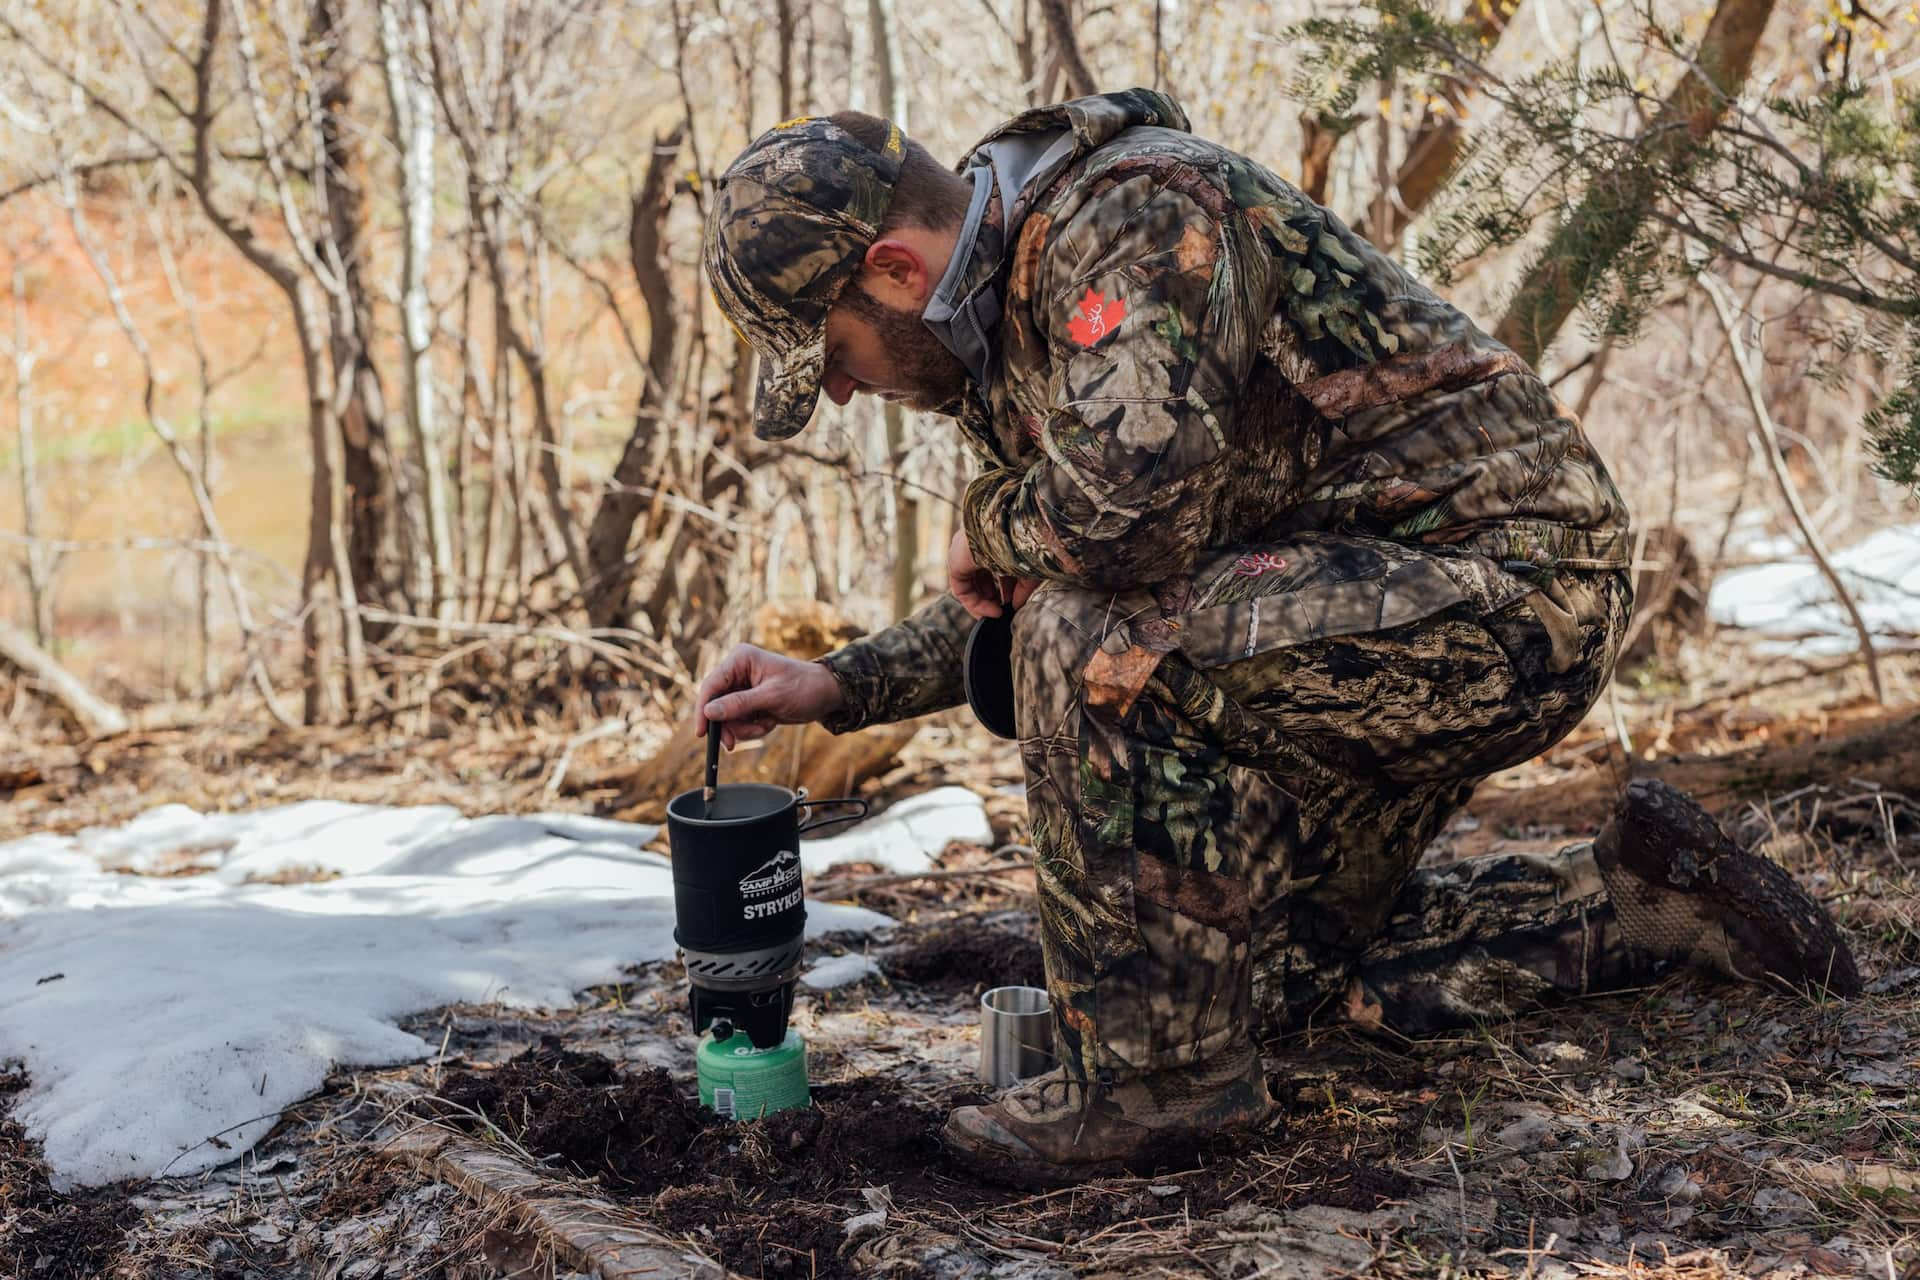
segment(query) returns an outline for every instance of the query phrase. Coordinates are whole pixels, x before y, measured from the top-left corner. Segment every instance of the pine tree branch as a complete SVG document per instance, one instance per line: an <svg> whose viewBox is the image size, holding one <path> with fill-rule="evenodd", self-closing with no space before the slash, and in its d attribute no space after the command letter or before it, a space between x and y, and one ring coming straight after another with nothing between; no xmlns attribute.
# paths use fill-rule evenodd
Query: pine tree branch
<svg viewBox="0 0 1920 1280"><path fill-rule="evenodd" d="M1668 96L1650 128L1643 133L1630 163L1615 171L1597 176L1580 202L1536 256L1494 336L1534 365L1588 292L1635 239L1661 193L1662 174L1685 171L1697 164L1710 136L1746 80L1760 39L1771 17L1776 0L1719 0L1693 64Z"/></svg>
<svg viewBox="0 0 1920 1280"><path fill-rule="evenodd" d="M1734 247L1731 243L1706 231L1690 220L1654 209L1649 211L1649 217L1712 249L1720 256L1774 278L1796 284L1808 290L1847 301L1887 314L1910 318L1920 317L1920 300L1898 300L1810 273L1781 265Z"/></svg>

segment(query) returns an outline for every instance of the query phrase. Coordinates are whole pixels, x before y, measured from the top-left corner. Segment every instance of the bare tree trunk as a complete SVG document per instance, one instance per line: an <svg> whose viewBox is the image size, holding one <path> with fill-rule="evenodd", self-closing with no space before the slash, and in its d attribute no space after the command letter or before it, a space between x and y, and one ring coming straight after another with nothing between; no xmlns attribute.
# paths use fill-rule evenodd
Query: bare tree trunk
<svg viewBox="0 0 1920 1280"><path fill-rule="evenodd" d="M1379 128L1375 151L1374 198L1368 221L1383 231L1391 225L1395 195L1392 179L1391 153L1394 133L1393 118L1394 85L1391 78L1384 78L1378 82ZM1382 241L1376 241L1376 247L1389 247Z"/></svg>
<svg viewBox="0 0 1920 1280"><path fill-rule="evenodd" d="M181 274L170 241L170 229L156 216L151 219L156 253L170 292L185 317L196 366L197 473L199 490L205 494L209 508L212 504L214 487L212 402L215 379L196 300ZM211 703L218 682L213 652L213 609L212 556L203 552L196 559L199 652L198 693L203 703ZM241 597L233 602L250 671L261 661L254 647L254 636L246 601ZM201 534L211 545L221 537L219 529L201 514ZM238 577L229 579L229 590L239 590Z"/></svg>
<svg viewBox="0 0 1920 1280"><path fill-rule="evenodd" d="M504 209L500 200L486 190L475 175L469 177L469 207L475 222L493 296L497 345L519 363L528 380L535 437L531 447L538 450L537 463L555 542L549 551L568 562L577 585L589 581L587 554L567 501L558 463L559 444L554 428L546 371L544 339L534 314L526 330L514 321L510 296L510 276L505 257ZM530 518L544 536L547 526L538 526L526 484L516 483L515 559L519 585L524 591L524 526ZM516 456L515 481L523 480L530 470ZM503 393L495 397L500 414L508 413L509 398Z"/></svg>
<svg viewBox="0 0 1920 1280"><path fill-rule="evenodd" d="M817 20L813 0L807 0L804 11L806 29L803 47L800 96L797 106L798 112L803 114L811 111L814 100L814 85L816 62L816 42Z"/></svg>
<svg viewBox="0 0 1920 1280"><path fill-rule="evenodd" d="M1151 87L1157 90L1161 87L1165 63L1164 40L1163 36L1164 0L1153 0L1151 31L1151 40L1152 74Z"/></svg>
<svg viewBox="0 0 1920 1280"><path fill-rule="evenodd" d="M899 404L887 403L883 410L887 454L893 474L891 482L895 520L895 554L893 572L892 603L894 616L901 619L911 613L919 593L920 509L916 495L904 474L911 443L907 421ZM902 88L902 67L893 0L867 0L876 83L881 109L903 132L909 131L907 103Z"/></svg>
<svg viewBox="0 0 1920 1280"><path fill-rule="evenodd" d="M358 634L346 622L350 611L357 616L357 603L341 546L346 516L346 495L341 480L343 442L335 422L327 375L328 358L309 285L302 284L297 291L296 323L308 393L308 422L311 463L308 541L302 568L304 719L307 724L336 723L343 709L332 680L333 659L349 633ZM330 620L322 597L330 578L338 590L339 615ZM349 687L357 681L349 674Z"/></svg>
<svg viewBox="0 0 1920 1280"><path fill-rule="evenodd" d="M1013 38L1015 57L1021 85L1029 106L1038 105L1039 67L1036 36L1033 24L1032 10L1033 0L1020 0L1020 16L1017 30Z"/></svg>
<svg viewBox="0 0 1920 1280"><path fill-rule="evenodd" d="M27 583L32 627L36 643L48 647L54 640L49 550L40 543L42 524L41 491L37 470L34 412L33 372L36 361L26 304L25 258L16 251L10 276L12 308L12 349L14 373L14 398L18 439L18 474L22 505L22 531L27 540L23 550L23 566Z"/></svg>
<svg viewBox="0 0 1920 1280"><path fill-rule="evenodd" d="M429 572L429 612L438 619L451 619L455 586L444 460L438 424L431 352L433 325L426 279L434 232L434 158L436 111L426 67L424 11L405 0L379 0L379 25L395 145L399 156L404 231L400 289L405 341L408 421L421 473Z"/></svg>
<svg viewBox="0 0 1920 1280"><path fill-rule="evenodd" d="M389 446L384 393L371 357L372 304L362 268L366 254L365 164L356 144L355 126L349 120L352 80L348 34L341 12L342 0L316 0L311 11L312 37L320 47L317 123L322 151L326 224L320 255L336 278L329 352L336 378L345 380L336 412L343 438L343 474L348 504L345 543L355 599L368 603L397 604L389 569L398 558L394 543L399 515L394 501L396 473Z"/></svg>
<svg viewBox="0 0 1920 1280"><path fill-rule="evenodd" d="M1495 332L1495 337L1535 366L1594 282L1637 235L1657 195L1659 171L1687 169L1745 83L1758 44L1775 7L1775 0L1719 0L1693 61L1642 136L1635 160L1597 180L1533 261Z"/></svg>
<svg viewBox="0 0 1920 1280"><path fill-rule="evenodd" d="M794 9L794 0L776 0L776 30L778 55L778 118L783 121L791 119L795 113L794 108L795 82L794 47L797 21Z"/></svg>
<svg viewBox="0 0 1920 1280"><path fill-rule="evenodd" d="M660 427L674 394L672 364L681 319L674 306L662 231L672 195L671 177L685 130L684 122L656 138L653 153L631 207L629 242L631 266L649 317L648 349L635 425L603 493L589 529L587 544L588 578L586 600L591 625L607 627L626 610L635 570L627 552L634 524L648 500L642 486L660 455Z"/></svg>
<svg viewBox="0 0 1920 1280"><path fill-rule="evenodd" d="M1871 632L1842 577L1831 563L1830 556L1808 513L1782 455L1777 431L1764 399L1753 355L1742 339L1729 288L1716 275L1706 271L1697 278L1712 303L1730 349L1759 437L1753 447L1764 455L1799 532L1811 556L1855 628L1875 700L1884 706L1886 695Z"/></svg>
<svg viewBox="0 0 1920 1280"><path fill-rule="evenodd" d="M1302 148L1300 188L1312 201L1323 204L1327 199L1333 155L1350 121L1334 121L1315 112L1305 112L1299 117L1302 133Z"/></svg>
<svg viewBox="0 0 1920 1280"><path fill-rule="evenodd" d="M1448 78L1435 87L1445 111L1427 107L1391 180L1392 199L1384 214L1373 212L1354 229L1359 235L1388 250L1397 245L1407 229L1441 189L1466 145L1466 132L1462 126L1470 96L1462 83ZM1499 3L1470 3L1470 21L1484 51L1491 52L1511 25L1515 13L1503 13Z"/></svg>
<svg viewBox="0 0 1920 1280"><path fill-rule="evenodd" d="M1051 50L1065 76L1069 97L1088 97L1098 92L1094 78L1085 61L1074 27L1068 0L1038 0L1050 38Z"/></svg>

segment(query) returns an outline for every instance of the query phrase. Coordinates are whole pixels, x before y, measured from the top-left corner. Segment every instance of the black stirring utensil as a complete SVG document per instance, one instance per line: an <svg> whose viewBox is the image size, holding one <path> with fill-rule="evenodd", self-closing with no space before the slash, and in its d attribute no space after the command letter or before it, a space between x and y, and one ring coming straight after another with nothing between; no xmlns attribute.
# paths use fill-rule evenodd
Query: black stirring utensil
<svg viewBox="0 0 1920 1280"><path fill-rule="evenodd" d="M703 800L709 812L715 800L717 792L717 777L721 746L721 722L710 719L707 736L703 793Z"/></svg>

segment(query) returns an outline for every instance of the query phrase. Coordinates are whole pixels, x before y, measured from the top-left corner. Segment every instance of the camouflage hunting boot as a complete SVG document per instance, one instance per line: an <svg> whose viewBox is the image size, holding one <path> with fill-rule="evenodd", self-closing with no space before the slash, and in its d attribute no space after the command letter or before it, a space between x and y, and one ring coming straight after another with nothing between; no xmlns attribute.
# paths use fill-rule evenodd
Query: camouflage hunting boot
<svg viewBox="0 0 1920 1280"><path fill-rule="evenodd" d="M1858 994L1862 983L1850 950L1824 909L1780 866L1740 849L1699 805L1667 784L1645 779L1632 783L1594 843L1594 855L1626 941L1663 960L1690 961L1729 977L1795 993Z"/></svg>
<svg viewBox="0 0 1920 1280"><path fill-rule="evenodd" d="M1134 1076L1103 1090L1091 1091L1058 1068L1016 1087L991 1105L959 1107L950 1114L942 1138L952 1154L982 1177L1001 1184L1026 1188L1061 1186L1181 1159L1184 1152L1221 1132L1260 1127L1275 1111L1256 1052L1247 1044L1191 1066Z"/></svg>

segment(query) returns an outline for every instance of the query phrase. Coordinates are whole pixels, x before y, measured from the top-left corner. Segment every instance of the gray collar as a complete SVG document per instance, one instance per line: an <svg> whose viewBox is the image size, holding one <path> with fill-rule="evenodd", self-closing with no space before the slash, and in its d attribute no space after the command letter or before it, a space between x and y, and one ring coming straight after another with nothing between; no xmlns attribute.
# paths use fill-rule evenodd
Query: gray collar
<svg viewBox="0 0 1920 1280"><path fill-rule="evenodd" d="M928 329L958 358L976 383L985 385L993 350L993 336L1003 311L998 293L992 286L1004 253L1004 234L986 224L984 216L994 187L992 170L983 164L968 172L974 188L965 219L947 268L921 316Z"/></svg>
<svg viewBox="0 0 1920 1280"><path fill-rule="evenodd" d="M994 337L1003 312L999 280L1007 243L1007 224L1025 187L1052 172L1073 154L1075 142L1072 132L1063 130L1007 136L981 149L977 163L964 174L974 183L972 197L951 259L923 313L924 324L957 357L977 384L985 387L995 350ZM996 185L1000 195L1004 225L994 227L984 216Z"/></svg>

